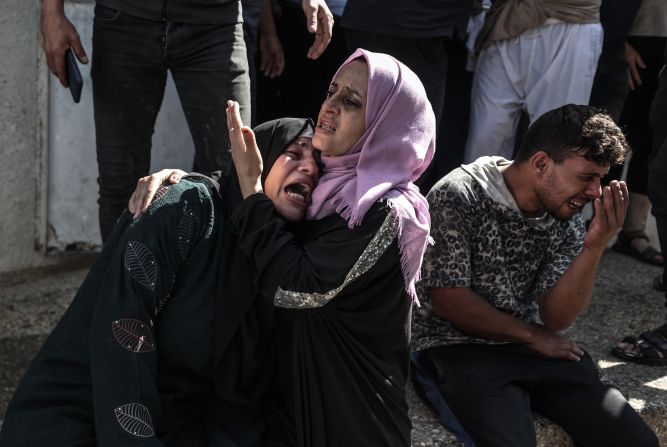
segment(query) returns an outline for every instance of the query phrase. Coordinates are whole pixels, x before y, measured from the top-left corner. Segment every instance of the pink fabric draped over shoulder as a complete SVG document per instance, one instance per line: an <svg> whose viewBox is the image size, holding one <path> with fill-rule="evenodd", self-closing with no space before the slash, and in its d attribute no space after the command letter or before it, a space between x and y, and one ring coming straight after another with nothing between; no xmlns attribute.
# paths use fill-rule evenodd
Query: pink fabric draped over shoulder
<svg viewBox="0 0 667 447"><path fill-rule="evenodd" d="M379 200L386 200L396 212L401 265L407 291L416 303L415 281L419 280L421 264L426 246L430 241L430 219L427 201L413 182L425 171L433 157L435 146L435 117L421 81L410 69L392 56L357 49L340 68L359 58L364 58L368 65L369 77L366 110L366 130L347 154L335 157L323 157L324 173L313 193L312 202L306 215L311 220L323 218L337 212L347 221L350 228L359 224L370 207Z"/></svg>

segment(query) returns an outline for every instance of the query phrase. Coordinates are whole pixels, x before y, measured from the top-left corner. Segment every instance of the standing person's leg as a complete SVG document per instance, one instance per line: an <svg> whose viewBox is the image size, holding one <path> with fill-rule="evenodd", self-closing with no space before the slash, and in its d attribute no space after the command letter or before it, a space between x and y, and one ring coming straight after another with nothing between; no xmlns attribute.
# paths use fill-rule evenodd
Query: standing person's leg
<svg viewBox="0 0 667 447"><path fill-rule="evenodd" d="M560 360L543 361L536 357L532 371L538 378L539 383L534 386L530 393L533 408L540 413L561 426L573 439L577 444L586 447L658 447L659 443L657 437L617 389L600 381L599 373L590 356L586 353L579 362Z"/></svg>
<svg viewBox="0 0 667 447"><path fill-rule="evenodd" d="M621 123L625 129L628 142L633 149L627 172L627 181L630 192L630 203L625 221L617 242L613 248L618 251L648 263L663 266L663 255L652 246L645 232L647 218L651 208L651 203L647 195L648 161L653 145L653 132L649 124L649 113L653 99L657 90L659 72L663 65L663 55L667 39L659 37L638 37L628 36L628 43L641 57L646 66L641 72L642 83L635 86L628 97L621 118Z"/></svg>
<svg viewBox="0 0 667 447"><path fill-rule="evenodd" d="M626 35L631 26L640 4L640 0L628 0L624 1L609 1L601 2L600 9L600 21L604 31L602 51L599 60L591 93L590 105L604 109L618 123L628 91L627 66L624 56L624 44Z"/></svg>
<svg viewBox="0 0 667 447"><path fill-rule="evenodd" d="M512 159L516 128L520 118L523 101L523 72L526 61L521 61L520 41L509 41L494 42L482 50L478 58L472 85L469 128L464 157L464 163L470 163L482 156L497 155Z"/></svg>
<svg viewBox="0 0 667 447"><path fill-rule="evenodd" d="M466 66L468 55L468 50L463 41L453 40L446 44L450 65L447 72L447 79L445 99L443 110L443 115L438 132L441 152L442 156L432 161L433 169L428 182L429 188L450 171L460 166L463 161L469 125L471 96L473 72L467 70Z"/></svg>
<svg viewBox="0 0 667 447"><path fill-rule="evenodd" d="M546 112L569 103L580 104L588 104L602 44L602 27L598 24L556 23L539 27L539 38L534 40L531 72L527 80L525 106L531 122Z"/></svg>
<svg viewBox="0 0 667 447"><path fill-rule="evenodd" d="M649 158L648 195L652 203L652 212L656 217L658 234L662 248L667 247L667 126L664 126L664 118L667 114L667 72L663 69L660 74L658 90L655 94L649 115L650 124L653 132L654 148ZM618 357L632 362L663 365L667 364L667 324L656 329L647 331L638 337L629 336L624 338L612 348L612 353ZM663 274L654 280L654 287L664 291L667 275L663 265ZM667 47L664 56L667 62Z"/></svg>
<svg viewBox="0 0 667 447"><path fill-rule="evenodd" d="M167 59L195 146L195 163L198 170L204 173L220 170L227 174L230 170L232 164L225 109L227 100L238 101L241 107L241 116L244 124L250 125L250 85L247 56L243 35L242 24L222 25L204 25L174 24L167 36L170 46L167 50Z"/></svg>
<svg viewBox="0 0 667 447"><path fill-rule="evenodd" d="M163 58L164 44L162 40L166 24L139 19L98 4L95 8L92 67L93 97L99 177L99 216L102 242L107 240L119 216L125 208L138 179L148 173L150 162L151 138L164 93L166 74Z"/></svg>
<svg viewBox="0 0 667 447"><path fill-rule="evenodd" d="M525 374L513 359L507 357L503 348L498 346L462 344L428 349L420 352L426 361L435 368L439 390L447 403L467 434L472 438L476 445L487 447L528 447L537 445L528 392L515 384L515 379Z"/></svg>
<svg viewBox="0 0 667 447"><path fill-rule="evenodd" d="M667 247L667 215L655 215L658 236L661 247ZM663 265L663 270L662 274L654 279L654 289L660 290L665 292L665 296L666 300L665 305L667 308L667 290L664 288L667 283L667 269ZM664 186L667 188L667 185Z"/></svg>

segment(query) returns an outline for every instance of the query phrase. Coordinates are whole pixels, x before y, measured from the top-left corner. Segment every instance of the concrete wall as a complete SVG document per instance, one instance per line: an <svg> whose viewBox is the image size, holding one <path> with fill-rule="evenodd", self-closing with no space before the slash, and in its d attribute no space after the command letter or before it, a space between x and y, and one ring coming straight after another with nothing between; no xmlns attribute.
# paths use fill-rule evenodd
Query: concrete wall
<svg viewBox="0 0 667 447"><path fill-rule="evenodd" d="M36 202L39 170L37 164L41 124L39 116L37 67L39 38L38 30L40 1L4 0L0 17L0 104L0 212L0 272L48 263L47 258L34 250Z"/></svg>

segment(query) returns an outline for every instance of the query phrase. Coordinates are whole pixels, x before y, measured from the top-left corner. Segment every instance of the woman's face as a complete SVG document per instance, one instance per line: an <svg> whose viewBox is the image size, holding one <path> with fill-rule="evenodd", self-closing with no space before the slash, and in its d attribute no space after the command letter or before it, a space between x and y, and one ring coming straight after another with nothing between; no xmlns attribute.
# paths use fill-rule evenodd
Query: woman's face
<svg viewBox="0 0 667 447"><path fill-rule="evenodd" d="M313 138L313 145L326 156L334 156L346 154L359 139L366 129L365 119L368 87L368 67L365 61L355 60L342 68L332 82L327 92L327 96L321 107Z"/></svg>
<svg viewBox="0 0 667 447"><path fill-rule="evenodd" d="M302 219L311 197L312 191L316 185L319 175L318 159L319 155L312 145L310 138L299 137L291 144L285 150L277 159L268 174L264 183L264 193L274 204L277 212L280 216L289 221L297 221Z"/></svg>

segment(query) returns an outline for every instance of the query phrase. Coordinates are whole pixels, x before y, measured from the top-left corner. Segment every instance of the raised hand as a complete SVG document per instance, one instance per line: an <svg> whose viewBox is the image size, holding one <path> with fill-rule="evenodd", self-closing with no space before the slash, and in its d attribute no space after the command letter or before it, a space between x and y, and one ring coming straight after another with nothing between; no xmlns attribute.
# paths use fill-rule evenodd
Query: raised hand
<svg viewBox="0 0 667 447"><path fill-rule="evenodd" d="M626 182L613 180L607 187L603 188L601 197L594 200L593 204L594 208L594 215L589 225L587 233L584 241L584 245L589 248L594 248L600 250L604 250L610 240L622 227L627 211L629 203L629 194Z"/></svg>
<svg viewBox="0 0 667 447"><path fill-rule="evenodd" d="M164 169L148 176L140 178L137 183L137 186L131 196L127 207L135 219L139 217L147 209L160 186L167 181L173 184L179 183L181 178L187 174L186 172L178 169Z"/></svg>
<svg viewBox="0 0 667 447"><path fill-rule="evenodd" d="M238 102L232 101L227 101L227 107L226 112L232 156L237 174L242 195L245 198L252 194L263 191L261 183L261 177L263 166L262 157L256 142L254 132L248 127L243 125L240 114Z"/></svg>

